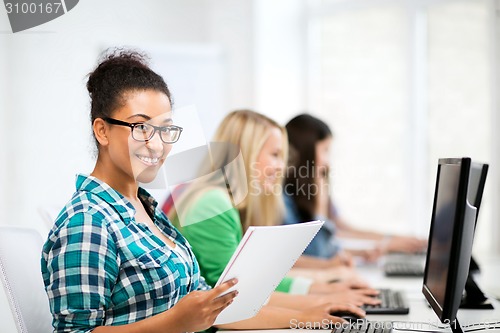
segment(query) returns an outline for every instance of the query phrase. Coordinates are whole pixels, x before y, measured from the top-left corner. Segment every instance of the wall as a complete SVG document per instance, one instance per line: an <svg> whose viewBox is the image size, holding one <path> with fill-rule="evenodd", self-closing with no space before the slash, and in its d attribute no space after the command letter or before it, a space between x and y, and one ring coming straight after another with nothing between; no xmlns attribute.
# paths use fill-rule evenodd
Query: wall
<svg viewBox="0 0 500 333"><path fill-rule="evenodd" d="M208 21L209 41L214 44L221 46L225 52L227 67L227 78L230 83L227 88L228 104L228 109L226 111L243 108L254 108L255 104L254 99L254 63L253 59L254 37L254 4L253 0L216 0L209 2L208 11Z"/></svg>
<svg viewBox="0 0 500 333"><path fill-rule="evenodd" d="M298 113L306 111L306 50L306 2L301 0L255 0L254 42L255 98L256 109L261 112L270 115L278 121L284 124Z"/></svg>

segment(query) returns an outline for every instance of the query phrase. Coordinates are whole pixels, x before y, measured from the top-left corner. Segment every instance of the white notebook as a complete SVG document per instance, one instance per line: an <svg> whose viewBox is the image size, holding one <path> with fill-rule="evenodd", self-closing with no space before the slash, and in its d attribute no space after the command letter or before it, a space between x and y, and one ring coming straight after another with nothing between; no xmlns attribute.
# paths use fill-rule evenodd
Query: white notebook
<svg viewBox="0 0 500 333"><path fill-rule="evenodd" d="M229 323L246 319L255 316L275 289L291 268L324 223L320 221L309 222L290 225L272 226L249 227L219 279L216 286L235 277L239 280L238 284L232 288L228 292L235 289L239 292L233 303L220 313L216 320L214 325Z"/></svg>

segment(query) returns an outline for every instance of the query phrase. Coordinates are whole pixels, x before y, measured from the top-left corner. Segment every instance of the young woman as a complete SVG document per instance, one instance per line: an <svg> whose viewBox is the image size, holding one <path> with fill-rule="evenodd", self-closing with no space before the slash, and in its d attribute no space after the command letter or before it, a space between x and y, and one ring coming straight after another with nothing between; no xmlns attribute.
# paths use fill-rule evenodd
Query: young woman
<svg viewBox="0 0 500 333"><path fill-rule="evenodd" d="M43 248L41 267L52 314L54 332L176 332L199 331L210 327L219 313L231 303L237 292L217 297L237 282L231 281L211 290L200 276L198 263L188 243L157 207L156 200L137 184L152 181L163 162L182 132L182 128L173 125L170 92L163 79L148 67L142 55L126 51L116 51L106 55L90 75L87 86L91 99L91 122L98 152L95 168L90 175L77 175L76 192L58 216Z"/></svg>
<svg viewBox="0 0 500 333"><path fill-rule="evenodd" d="M200 269L209 284L214 285L217 281L238 245L244 232L249 226L270 225L279 225L284 212L281 183L285 166L287 147L286 133L283 127L267 117L252 111L243 110L232 112L226 116L217 130L214 139L218 143L211 146L210 162L204 163L205 168L194 181L187 185L183 185L182 192L173 193L173 204L168 216L189 241L200 263ZM288 278L281 283L277 290L294 293L324 293L324 295L290 295L274 292L269 301L270 306L286 307L295 310L328 302L350 303L360 305L364 303L377 304L372 296L376 291L369 289L349 290L350 285L340 286L330 283L315 283L298 278ZM254 322L258 325L269 320L264 310L254 318ZM286 317L294 314L284 309L280 313Z"/></svg>
<svg viewBox="0 0 500 333"><path fill-rule="evenodd" d="M368 260L376 259L380 255L386 252L398 251L403 252L412 252L424 250L426 245L425 241L414 237L396 236L390 236L358 229L351 226L342 219L338 214L329 195L329 153L333 137L330 129L324 121L307 114L301 114L289 121L286 126L290 148L290 164L284 187L287 214L284 220L285 224L299 223L315 219L325 220L326 222L305 251L300 263L304 267L329 267L341 251L337 238L337 233L342 236L369 239L378 241L379 245L372 250L355 252L353 254L361 255Z"/></svg>

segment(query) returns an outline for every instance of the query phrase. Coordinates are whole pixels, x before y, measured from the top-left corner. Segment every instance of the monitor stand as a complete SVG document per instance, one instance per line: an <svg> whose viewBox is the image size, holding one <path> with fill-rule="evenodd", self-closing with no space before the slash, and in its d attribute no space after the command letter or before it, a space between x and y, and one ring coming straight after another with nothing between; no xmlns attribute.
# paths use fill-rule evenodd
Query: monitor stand
<svg viewBox="0 0 500 333"><path fill-rule="evenodd" d="M488 299L481 290L474 280L471 273L469 273L466 283L465 288L465 293L460 304L460 308L465 309L494 309L492 304L490 303Z"/></svg>
<svg viewBox="0 0 500 333"><path fill-rule="evenodd" d="M480 273L480 268L478 264L472 255L471 257L469 269L469 273Z"/></svg>

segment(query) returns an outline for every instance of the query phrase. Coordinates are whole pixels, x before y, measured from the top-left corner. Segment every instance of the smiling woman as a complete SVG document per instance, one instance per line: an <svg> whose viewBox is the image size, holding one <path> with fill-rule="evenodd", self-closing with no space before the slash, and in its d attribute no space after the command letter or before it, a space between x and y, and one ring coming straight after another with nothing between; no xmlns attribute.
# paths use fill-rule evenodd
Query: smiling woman
<svg viewBox="0 0 500 333"><path fill-rule="evenodd" d="M140 53L127 51L114 51L105 55L95 70L90 74L87 86L91 99L91 121L98 152L95 168L90 175L77 175L76 192L58 216L43 248L42 261L42 272L52 314L54 332L174 332L197 331L210 327L219 313L232 302L236 292L217 297L237 282L231 281L211 290L200 275L198 264L189 244L157 207L157 203L151 195L138 186L138 182L149 182L153 180L175 142L179 139L182 129L172 124L170 91L162 78L149 68ZM192 317L192 311L198 314Z"/></svg>

